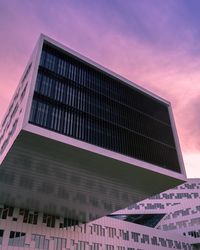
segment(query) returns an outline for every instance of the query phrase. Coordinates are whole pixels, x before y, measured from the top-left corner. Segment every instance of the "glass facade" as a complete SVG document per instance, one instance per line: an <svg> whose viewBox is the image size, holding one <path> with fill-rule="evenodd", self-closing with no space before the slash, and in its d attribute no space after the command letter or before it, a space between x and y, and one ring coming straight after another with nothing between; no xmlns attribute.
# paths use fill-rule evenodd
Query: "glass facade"
<svg viewBox="0 0 200 250"><path fill-rule="evenodd" d="M165 215L166 214L112 214L107 216L118 219L125 221L142 225L150 227L155 227L159 222Z"/></svg>
<svg viewBox="0 0 200 250"><path fill-rule="evenodd" d="M34 94L29 122L33 124L107 149L144 161L178 172L180 172L180 168L170 121L168 109L167 105L102 71L76 57L49 44L44 43L38 71L37 80Z"/></svg>

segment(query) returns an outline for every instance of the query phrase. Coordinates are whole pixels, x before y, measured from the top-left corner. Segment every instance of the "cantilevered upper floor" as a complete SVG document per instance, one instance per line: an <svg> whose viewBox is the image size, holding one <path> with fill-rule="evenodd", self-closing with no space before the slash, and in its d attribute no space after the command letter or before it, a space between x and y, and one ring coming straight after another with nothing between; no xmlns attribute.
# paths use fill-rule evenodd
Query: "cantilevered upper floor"
<svg viewBox="0 0 200 250"><path fill-rule="evenodd" d="M83 222L91 220L125 207L133 203L182 183L185 179L185 172L170 103L73 51L48 37L41 35L27 66L7 113L1 125L0 140L0 200L4 204L43 211L69 217Z"/></svg>

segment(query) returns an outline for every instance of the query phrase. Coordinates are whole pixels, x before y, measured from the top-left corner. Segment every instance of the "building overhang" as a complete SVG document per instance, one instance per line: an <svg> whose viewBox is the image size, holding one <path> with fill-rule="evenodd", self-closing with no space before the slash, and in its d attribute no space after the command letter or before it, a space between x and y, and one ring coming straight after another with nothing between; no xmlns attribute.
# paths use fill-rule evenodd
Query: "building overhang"
<svg viewBox="0 0 200 250"><path fill-rule="evenodd" d="M111 213L158 193L183 183L185 179L183 175L146 163L82 142L30 124L28 124L19 134L5 158L0 168L0 202L6 205L40 211L47 213L75 219L81 222L87 222Z"/></svg>

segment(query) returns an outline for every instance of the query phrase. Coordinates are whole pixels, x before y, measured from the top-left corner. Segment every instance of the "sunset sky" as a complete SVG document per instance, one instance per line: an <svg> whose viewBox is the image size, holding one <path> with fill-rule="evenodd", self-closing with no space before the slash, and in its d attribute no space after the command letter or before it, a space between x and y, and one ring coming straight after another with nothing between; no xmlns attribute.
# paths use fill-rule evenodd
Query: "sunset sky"
<svg viewBox="0 0 200 250"><path fill-rule="evenodd" d="M0 120L2 119L11 98L25 67L29 57L40 34L43 33L49 36L100 64L157 94L171 102L188 177L200 177L200 13L200 0L194 0L95 0L61 0L57 1L37 0L32 1L22 0L0 0Z"/></svg>

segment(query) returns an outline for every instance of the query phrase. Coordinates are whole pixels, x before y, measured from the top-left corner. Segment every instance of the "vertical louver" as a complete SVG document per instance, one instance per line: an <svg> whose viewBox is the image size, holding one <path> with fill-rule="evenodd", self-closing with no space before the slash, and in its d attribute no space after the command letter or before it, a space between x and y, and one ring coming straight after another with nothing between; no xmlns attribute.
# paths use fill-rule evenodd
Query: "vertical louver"
<svg viewBox="0 0 200 250"><path fill-rule="evenodd" d="M30 122L34 124L71 137L129 156L169 169L180 172L180 168L171 127L167 105L113 77L69 54L61 51L46 44L44 44L42 52L35 90L30 117Z"/></svg>

